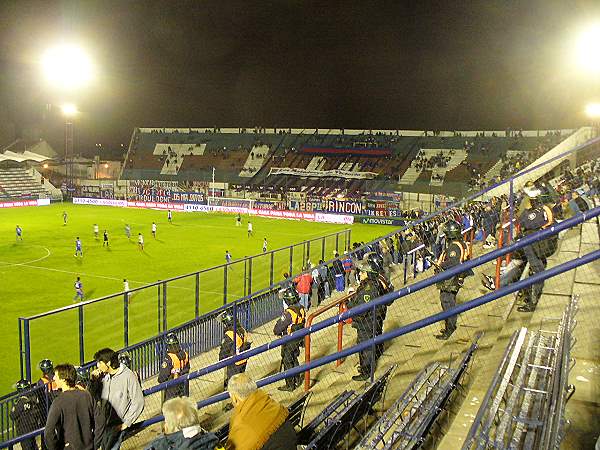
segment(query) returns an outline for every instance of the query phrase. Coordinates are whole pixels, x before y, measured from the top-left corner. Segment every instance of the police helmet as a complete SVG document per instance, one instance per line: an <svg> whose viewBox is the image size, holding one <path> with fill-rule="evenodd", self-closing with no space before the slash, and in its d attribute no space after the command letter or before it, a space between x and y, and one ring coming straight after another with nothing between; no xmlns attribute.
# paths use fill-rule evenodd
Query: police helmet
<svg viewBox="0 0 600 450"><path fill-rule="evenodd" d="M166 335L166 344L169 345L178 345L179 343L179 341L176 335L176 334L171 332Z"/></svg>
<svg viewBox="0 0 600 450"><path fill-rule="evenodd" d="M363 260L367 263L367 272L372 273L380 273L383 269L380 263L380 257L374 252L369 252L363 256Z"/></svg>
<svg viewBox="0 0 600 450"><path fill-rule="evenodd" d="M450 240L455 239L459 239L461 236L461 227L459 223L454 220L450 220L446 222L444 229L444 233L447 239Z"/></svg>
<svg viewBox="0 0 600 450"><path fill-rule="evenodd" d="M225 311L221 313L219 317L219 321L225 326L231 326L233 323L233 318L232 314L228 311Z"/></svg>
<svg viewBox="0 0 600 450"><path fill-rule="evenodd" d="M28 380L20 379L16 384L16 390L20 392L28 389L31 388L31 384Z"/></svg>
<svg viewBox="0 0 600 450"><path fill-rule="evenodd" d="M42 359L44 360L40 361L39 366L40 370L45 374L50 374L53 370L53 362L49 359Z"/></svg>
<svg viewBox="0 0 600 450"><path fill-rule="evenodd" d="M124 353L120 353L118 359L119 359L119 363L122 364L131 369L132 365L132 360L130 354L127 352L122 352Z"/></svg>
<svg viewBox="0 0 600 450"><path fill-rule="evenodd" d="M290 290L286 290L283 294L282 296L282 300L289 306L297 303L298 299L296 295L292 292Z"/></svg>

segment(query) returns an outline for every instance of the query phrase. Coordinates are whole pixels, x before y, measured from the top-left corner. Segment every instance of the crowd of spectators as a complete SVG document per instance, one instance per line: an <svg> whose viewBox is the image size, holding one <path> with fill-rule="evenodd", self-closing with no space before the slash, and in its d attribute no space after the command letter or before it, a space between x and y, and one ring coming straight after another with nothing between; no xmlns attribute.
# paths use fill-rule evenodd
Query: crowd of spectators
<svg viewBox="0 0 600 450"><path fill-rule="evenodd" d="M413 163L417 170L429 170L437 168L442 168L446 167L451 158L455 154L455 150L452 149L446 152L441 150L436 154L426 157L424 151L420 150L415 159Z"/></svg>

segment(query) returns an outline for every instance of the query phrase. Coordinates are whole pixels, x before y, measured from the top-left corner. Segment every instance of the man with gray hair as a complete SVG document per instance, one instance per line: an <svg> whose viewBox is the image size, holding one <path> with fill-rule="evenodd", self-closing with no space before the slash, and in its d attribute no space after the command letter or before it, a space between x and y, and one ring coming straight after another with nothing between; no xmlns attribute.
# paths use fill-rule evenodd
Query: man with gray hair
<svg viewBox="0 0 600 450"><path fill-rule="evenodd" d="M186 397L177 397L166 401L163 405L162 410L165 419L163 428L164 434L155 440L146 447L146 450L190 449L197 450L213 450L218 443L218 438L214 433L206 432L200 425L196 406L193 401Z"/></svg>
<svg viewBox="0 0 600 450"><path fill-rule="evenodd" d="M288 419L289 413L287 409L258 388L256 384L245 372L231 377L227 386L234 408L230 421L228 441L226 448L233 448L237 450L284 450L295 449L297 440L295 431Z"/></svg>

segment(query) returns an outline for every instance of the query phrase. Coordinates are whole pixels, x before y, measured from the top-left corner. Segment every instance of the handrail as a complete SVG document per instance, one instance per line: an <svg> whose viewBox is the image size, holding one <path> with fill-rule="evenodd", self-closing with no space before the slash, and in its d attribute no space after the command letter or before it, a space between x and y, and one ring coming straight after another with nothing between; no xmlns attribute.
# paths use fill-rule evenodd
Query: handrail
<svg viewBox="0 0 600 450"><path fill-rule="evenodd" d="M337 306L338 308L338 316L344 312L344 307L350 297L356 294L352 293L353 294L348 294L318 309L309 315L306 321L305 328L312 328L312 322L316 317ZM343 347L343 327L345 322L341 320L338 323L337 346L338 353ZM311 358L311 334L307 334L305 337L305 362L310 362ZM304 390L307 391L310 389L310 371L306 371L304 375ZM339 366L343 361L342 359L338 359L335 366Z"/></svg>
<svg viewBox="0 0 600 450"><path fill-rule="evenodd" d="M380 305L386 304L412 292L416 291L457 275L462 272L494 259L500 254L505 254L593 218L600 215L600 206L566 220L557 225L527 236L509 246L471 260L397 291L382 296L366 304L360 305L341 314L337 317L326 319L309 328L305 328L271 342L223 360L183 377L166 382L144 391L146 395L204 375L216 371L236 362L277 347L285 343L327 327L337 322L363 313ZM326 355L318 359L257 381L257 386L262 387L292 376L296 376L307 370L321 366L362 351L367 348L407 334L483 305L530 286L578 267L600 259L600 249L554 267L535 274L478 298L409 324L376 336L352 347L344 349L335 354ZM9 447L24 440L40 435L44 429L40 429L1 443L0 449ZM197 407L201 408L230 398L227 391L197 402ZM164 420L162 414L133 425L132 433Z"/></svg>
<svg viewBox="0 0 600 450"><path fill-rule="evenodd" d="M565 220L560 223L524 237L508 246L493 251L448 269L430 277L373 300L367 304L359 305L341 314L337 317L332 317L319 322L309 328L304 328L296 331L291 334L225 359L206 367L190 373L184 377L158 384L144 391L146 395L151 394L176 385L208 374L221 369L236 362L256 355L330 326L341 320L345 320L364 313L381 305L388 306L389 302L453 277L513 251L526 246L584 222L600 215L600 206ZM520 282L531 279L533 275ZM514 283L506 287L513 287Z"/></svg>

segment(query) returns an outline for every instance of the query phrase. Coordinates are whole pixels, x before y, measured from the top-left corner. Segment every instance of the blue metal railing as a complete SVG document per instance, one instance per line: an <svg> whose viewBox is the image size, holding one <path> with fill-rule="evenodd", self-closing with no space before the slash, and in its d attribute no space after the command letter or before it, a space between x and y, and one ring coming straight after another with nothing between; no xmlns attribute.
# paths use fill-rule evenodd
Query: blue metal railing
<svg viewBox="0 0 600 450"><path fill-rule="evenodd" d="M492 260L507 253L509 253L530 243L528 239L534 236L538 238L530 241L542 239L546 236L575 225L581 222L574 222L569 219L556 226L544 231L520 240L518 246L512 245L490 253L484 256L463 264L461 271L467 270L469 265L476 266L484 262ZM225 360L217 364L204 369L201 371L195 372L187 377L160 385L145 391L146 395L162 390L172 384L177 384L183 382L189 382L189 380L197 377L220 369L240 359L244 359L285 343L278 340L268 344L270 346L259 351L263 346L250 350L251 353L244 352L243 357L236 356L237 360ZM557 159L562 158L569 154L588 146L600 142L600 138L596 138L571 150L565 152L539 165L533 167L517 175L520 176ZM415 222L415 224L421 223L430 218L443 213L455 206L449 206L443 210L425 217ZM306 330L312 330L316 331L332 324L337 324L338 320L334 320L331 324L324 324L329 321L324 321ZM432 282L429 285L447 278L436 278L442 275L448 278L455 275L451 271L447 271L432 278L437 280ZM420 289L427 286L419 287L420 282L416 284L408 287L407 293ZM396 231L383 237L371 242L366 245L372 245L380 241L393 235ZM301 334L305 330L300 330L295 336L295 338L309 334L311 331ZM583 215L588 218L593 217L597 217L597 215L591 215L591 210ZM161 336L140 344L136 347L143 347L147 342L162 338ZM465 202L481 195L481 193L472 196L465 200ZM499 183L481 192L486 192L501 184ZM512 183L515 177L511 177L508 181ZM353 315L360 312L353 310ZM409 228L409 226L405 226L402 230ZM223 307L216 311L223 311ZM320 328L314 328L319 324ZM155 366L153 370L157 370ZM486 258L485 261L481 258ZM580 218L584 216L578 216Z"/></svg>

